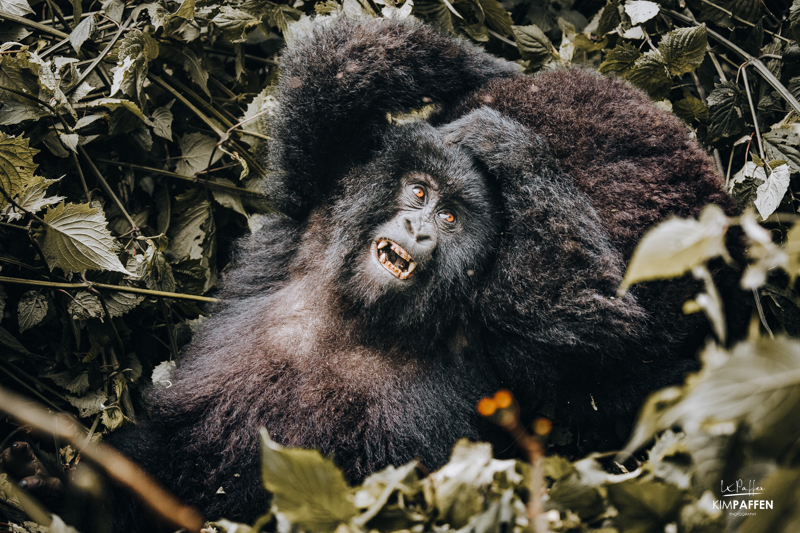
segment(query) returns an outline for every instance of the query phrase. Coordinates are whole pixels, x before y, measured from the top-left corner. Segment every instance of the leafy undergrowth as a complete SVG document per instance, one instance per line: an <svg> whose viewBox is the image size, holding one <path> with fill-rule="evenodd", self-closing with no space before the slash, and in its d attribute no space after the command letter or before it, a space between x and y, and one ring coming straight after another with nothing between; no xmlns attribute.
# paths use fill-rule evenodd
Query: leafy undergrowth
<svg viewBox="0 0 800 533"><path fill-rule="evenodd" d="M682 387L659 392L645 407L632 446L638 446L662 430L681 429L682 433L662 434L646 465L629 473L611 474L613 459L591 457L575 464L548 458L544 469L551 486L542 525L561 532L607 527L633 531L718 531L723 520L743 520L741 531L792 531L799 519L789 506L800 490L796 468L797 346L780 334L800 335L800 300L794 286L800 265L800 230L793 228L800 171L800 0L667 0L657 3L644 0L406 0L278 1L256 0L124 2L120 0L0 0L0 382L84 422L87 439L96 439L136 419L135 397L140 386L165 379L217 284L233 238L258 228L271 207L257 180L269 174L262 168L279 51L285 40L300 34L311 15L328 16L418 18L484 45L492 53L519 63L528 73L577 64L620 76L644 89L658 105L675 112L715 159L727 188L751 215L732 221L712 209L697 221L670 222L661 227L658 241L643 242L640 255L657 259L635 263L625 283L688 272L709 281L703 262L724 250L721 239L729 224L741 225L751 242L751 265L742 281L757 296L764 338L755 326L748 342L729 351L712 344L704 352L705 369ZM456 464L420 481L410 468L380 474L359 490L341 487L334 499L345 504L323 529L491 529L505 524L528 530L529 474L526 465L490 462L484 448L460 447L456 455L479 455L480 473ZM776 506L750 518L713 508L726 483L757 479ZM721 340L725 334L717 293L710 284L685 310L707 312ZM76 467L82 451L56 439L52 458L66 470ZM289 496L276 499L282 528L303 503ZM698 237L689 251L663 246L671 234ZM19 428L9 421L0 430L10 440Z"/></svg>

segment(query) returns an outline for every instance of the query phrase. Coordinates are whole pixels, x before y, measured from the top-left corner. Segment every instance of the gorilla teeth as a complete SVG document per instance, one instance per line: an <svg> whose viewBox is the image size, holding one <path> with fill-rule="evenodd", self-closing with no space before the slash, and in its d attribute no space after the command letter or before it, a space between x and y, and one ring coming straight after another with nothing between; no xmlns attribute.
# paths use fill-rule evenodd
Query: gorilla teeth
<svg viewBox="0 0 800 533"><path fill-rule="evenodd" d="M417 265L411 256L399 245L387 239L380 239L373 244L377 258L383 267L399 279L404 280L408 279L413 273ZM388 244L389 249L386 248Z"/></svg>

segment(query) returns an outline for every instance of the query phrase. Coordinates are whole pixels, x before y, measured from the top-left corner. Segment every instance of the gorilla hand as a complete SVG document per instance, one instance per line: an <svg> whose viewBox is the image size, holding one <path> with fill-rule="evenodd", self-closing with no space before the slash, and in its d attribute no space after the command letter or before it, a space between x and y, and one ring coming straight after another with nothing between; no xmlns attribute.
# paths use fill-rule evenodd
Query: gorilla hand
<svg viewBox="0 0 800 533"><path fill-rule="evenodd" d="M16 441L0 453L0 470L4 471L18 480L21 488L30 492L42 501L54 502L64 498L64 485L62 480L52 474L43 461L39 458L31 445L23 441Z"/></svg>

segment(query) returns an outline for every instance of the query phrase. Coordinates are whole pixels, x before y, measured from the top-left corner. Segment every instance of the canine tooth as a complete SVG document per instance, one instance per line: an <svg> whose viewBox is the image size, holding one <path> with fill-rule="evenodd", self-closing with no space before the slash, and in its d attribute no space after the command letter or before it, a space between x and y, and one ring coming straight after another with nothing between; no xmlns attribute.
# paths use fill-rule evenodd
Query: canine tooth
<svg viewBox="0 0 800 533"><path fill-rule="evenodd" d="M380 254L379 260L383 263L385 263L387 258L387 254L384 252Z"/></svg>
<svg viewBox="0 0 800 533"><path fill-rule="evenodd" d="M377 249L381 249L388 245L388 241L382 241L377 245Z"/></svg>
<svg viewBox="0 0 800 533"><path fill-rule="evenodd" d="M411 262L407 270L407 276L411 274L414 270L416 266L416 264L415 262Z"/></svg>

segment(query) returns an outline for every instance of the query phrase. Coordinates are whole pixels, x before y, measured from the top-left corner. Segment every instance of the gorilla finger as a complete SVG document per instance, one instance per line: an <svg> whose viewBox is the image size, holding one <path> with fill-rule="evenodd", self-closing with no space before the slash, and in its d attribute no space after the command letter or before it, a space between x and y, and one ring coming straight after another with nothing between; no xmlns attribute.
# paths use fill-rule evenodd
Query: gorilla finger
<svg viewBox="0 0 800 533"><path fill-rule="evenodd" d="M0 466L14 476L20 478L37 474L37 464L42 465L35 455L31 446L26 442L14 442L7 448L0 453Z"/></svg>
<svg viewBox="0 0 800 533"><path fill-rule="evenodd" d="M42 500L54 500L63 496L64 488L62 481L55 477L37 475L24 478L19 482L19 486Z"/></svg>

